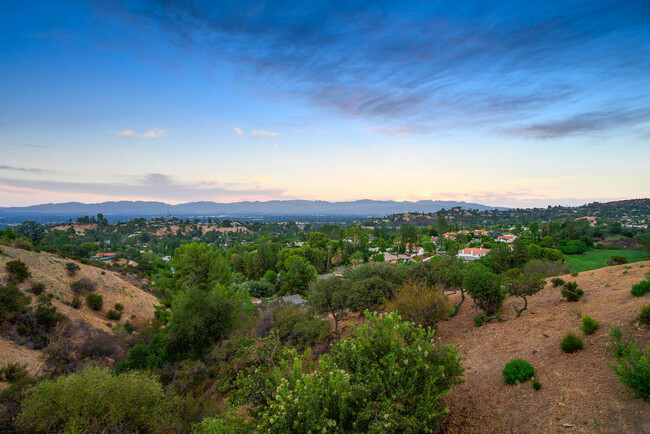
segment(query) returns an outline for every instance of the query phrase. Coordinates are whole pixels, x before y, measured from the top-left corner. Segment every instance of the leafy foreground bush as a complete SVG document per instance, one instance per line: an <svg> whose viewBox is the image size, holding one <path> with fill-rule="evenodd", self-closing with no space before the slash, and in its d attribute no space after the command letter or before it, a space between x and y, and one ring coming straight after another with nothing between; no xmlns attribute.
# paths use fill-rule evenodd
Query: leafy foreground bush
<svg viewBox="0 0 650 434"><path fill-rule="evenodd" d="M423 283L407 283L398 290L393 300L387 304L387 311L397 311L401 317L418 325L429 327L433 327L438 321L448 317L451 308L450 304L444 295L442 286L430 286Z"/></svg>
<svg viewBox="0 0 650 434"><path fill-rule="evenodd" d="M598 321L586 315L582 317L582 322L581 329L586 335L590 335L594 333L598 329L600 325Z"/></svg>
<svg viewBox="0 0 650 434"><path fill-rule="evenodd" d="M439 417L448 411L441 401L454 384L460 384L463 368L453 346L434 345L433 340L434 332L401 320L397 314L373 315L366 313L367 324L354 329L354 336L345 338L333 346L331 352L321 357L317 370L312 373L303 373L300 359L296 358L291 372L275 381L277 385L273 398L267 406L261 409L261 416L252 430L259 432L323 432L327 431L346 432L424 432L437 430ZM217 432L223 425L223 419L207 419L202 424L198 432Z"/></svg>
<svg viewBox="0 0 650 434"><path fill-rule="evenodd" d="M624 339L618 327L613 327L610 333L612 348L612 354L617 363L608 365L618 375L620 383L631 388L635 397L639 397L650 403L650 343L648 344L645 356L630 335Z"/></svg>
<svg viewBox="0 0 650 434"><path fill-rule="evenodd" d="M583 289L578 288L577 282L566 282L563 287L561 291L562 296L566 298L570 302L577 302L581 298L584 293Z"/></svg>
<svg viewBox="0 0 650 434"><path fill-rule="evenodd" d="M581 339L573 333L567 333L562 340L560 344L560 348L566 353L573 353L579 350L583 349L583 343Z"/></svg>
<svg viewBox="0 0 650 434"><path fill-rule="evenodd" d="M650 280L644 280L633 285L631 290L631 294L634 296L639 297L643 296L647 293L650 292Z"/></svg>
<svg viewBox="0 0 650 434"><path fill-rule="evenodd" d="M178 422L178 411L182 404L180 398L164 390L161 385L155 378L140 372L134 372L117 375L111 375L109 371L98 367L87 367L82 372L60 377L55 380L46 380L39 383L27 392L23 401L22 410L16 421L16 426L27 432L136 432L147 433L169 431L174 431Z"/></svg>
<svg viewBox="0 0 650 434"><path fill-rule="evenodd" d="M510 362L506 363L505 367L502 372L504 379L505 383L512 385L524 382L534 376L534 367L528 362L524 360L520 359L512 359Z"/></svg>

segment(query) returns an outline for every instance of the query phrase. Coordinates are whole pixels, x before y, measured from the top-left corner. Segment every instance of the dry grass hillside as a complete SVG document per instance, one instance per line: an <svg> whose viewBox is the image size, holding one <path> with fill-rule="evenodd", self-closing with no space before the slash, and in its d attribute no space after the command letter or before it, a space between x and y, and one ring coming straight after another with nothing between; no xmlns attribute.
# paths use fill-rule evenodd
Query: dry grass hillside
<svg viewBox="0 0 650 434"><path fill-rule="evenodd" d="M631 286L644 278L650 269L650 260L626 266L616 266L580 273L578 277L560 276L567 281L575 281L586 292L579 302L570 303L562 298L559 289L548 285L538 294L529 298L529 309L515 319L513 307L522 305L521 299L508 299L504 309L504 323L491 322L479 328L473 324L473 308L471 300L466 302L457 316L438 325L438 333L444 342L456 345L464 360L466 382L455 389L446 399L451 413L445 425L445 432L591 432L616 433L621 432L650 433L650 404L633 397L629 390L620 384L617 377L607 365L613 361L607 349L610 326L619 325L623 331L632 331L644 349L650 338L650 329L639 328L636 318L641 307L650 303L650 295L634 298L630 292ZM543 384L542 390L536 392L529 381L517 386L506 385L501 372L506 362L514 358L523 358L534 366L536 378ZM559 347L562 336L571 330L584 340L584 349L573 354L564 354ZM591 316L600 322L600 328L594 335L586 336L580 330L581 314Z"/></svg>
<svg viewBox="0 0 650 434"><path fill-rule="evenodd" d="M210 231L215 231L219 233L244 232L249 232L249 230L245 227L235 223L233 227L220 227L216 225L202 224L196 225L197 228L201 228L204 234ZM167 225L159 228L153 233L154 236L161 237L171 234L176 234L180 228L182 233L186 233L193 229L193 225Z"/></svg>
<svg viewBox="0 0 650 434"><path fill-rule="evenodd" d="M125 305L121 323L128 319L132 321L146 320L153 317L156 300L154 296L125 281L114 272L106 271L47 253L27 251L6 246L2 246L3 253L0 257L0 282L6 278L5 263L14 260L19 260L25 263L32 276L17 286L24 291L34 282L41 282L46 285L45 294L53 294L52 303L60 313L72 320L82 320L98 330L110 332L110 324L115 322L106 319L106 312L114 307L117 302ZM0 366L10 362L19 362L28 365L28 370L37 374L42 363L40 356L41 352L21 347L6 339L0 337ZM69 284L82 278L87 278L96 284L95 293L103 297L104 305L101 311L93 311L84 305L79 309L75 309L68 305L74 295ZM65 264L69 262L75 262L80 268L72 277L68 275Z"/></svg>

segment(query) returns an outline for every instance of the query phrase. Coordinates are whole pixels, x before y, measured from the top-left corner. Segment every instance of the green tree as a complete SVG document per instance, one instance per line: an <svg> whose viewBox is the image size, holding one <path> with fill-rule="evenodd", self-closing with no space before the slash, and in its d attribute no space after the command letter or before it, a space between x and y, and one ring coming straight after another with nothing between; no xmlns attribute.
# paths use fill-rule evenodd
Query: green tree
<svg viewBox="0 0 650 434"><path fill-rule="evenodd" d="M499 242L494 242L490 251L485 258L486 261L494 272L499 274L505 272L514 266L513 254L507 243Z"/></svg>
<svg viewBox="0 0 650 434"><path fill-rule="evenodd" d="M170 261L170 265L174 270L174 275L173 277L175 289L180 290L186 290L190 288L197 288L205 291L210 290L217 284L228 286L232 281L232 274L227 262L220 254L205 243L192 243L178 247L175 252L173 257Z"/></svg>
<svg viewBox="0 0 650 434"><path fill-rule="evenodd" d="M46 235L45 229L43 225L34 221L25 221L15 227L15 232L18 237L23 237L28 238L37 243L41 241Z"/></svg>
<svg viewBox="0 0 650 434"><path fill-rule="evenodd" d="M316 249L318 248L322 249L326 249L326 246L329 239L325 233L319 232L313 232L309 234L309 244L312 248Z"/></svg>
<svg viewBox="0 0 650 434"><path fill-rule="evenodd" d="M504 283L505 290L507 294L513 297L521 297L524 301L524 307L521 309L516 309L516 317L519 317L523 311L527 309L527 297L532 296L544 288L545 284L544 279L536 275L528 275L524 274L518 269L513 269L520 271L515 275L507 277Z"/></svg>
<svg viewBox="0 0 650 434"><path fill-rule="evenodd" d="M335 333L338 332L338 324L345 314L345 312L348 307L350 295L349 284L343 279L339 277L332 277L328 279L317 280L313 286L310 299L310 303L318 313L322 313L331 314L335 323Z"/></svg>
<svg viewBox="0 0 650 434"><path fill-rule="evenodd" d="M234 296L222 287L218 286L214 289L206 291L199 288L192 288L176 296L171 312L168 326L165 330L167 336L166 354L172 360L182 360L186 358L198 358L206 354L214 343L218 343L233 326L238 315L242 310L242 305Z"/></svg>
<svg viewBox="0 0 650 434"><path fill-rule="evenodd" d="M392 298L396 285L388 280L378 276L372 276L356 282L352 284L350 293L349 306L351 310L358 312L366 310L373 311L377 309L386 299Z"/></svg>
<svg viewBox="0 0 650 434"><path fill-rule="evenodd" d="M504 291L501 289L499 277L486 267L478 263L471 263L466 267L463 283L465 289L474 300L476 309L481 308L487 316L491 316L497 314L500 310L505 297Z"/></svg>
<svg viewBox="0 0 650 434"><path fill-rule="evenodd" d="M318 274L314 266L311 265L299 256L290 256L287 260L287 272L281 271L282 292L286 294L297 294L306 295L308 291L310 283L316 280Z"/></svg>

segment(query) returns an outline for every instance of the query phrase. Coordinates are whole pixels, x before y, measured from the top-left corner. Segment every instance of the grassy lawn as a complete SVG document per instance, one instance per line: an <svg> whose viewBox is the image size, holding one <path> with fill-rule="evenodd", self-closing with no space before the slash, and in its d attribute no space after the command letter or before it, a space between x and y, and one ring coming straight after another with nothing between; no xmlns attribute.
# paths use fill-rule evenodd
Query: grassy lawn
<svg viewBox="0 0 650 434"><path fill-rule="evenodd" d="M627 257L629 263L641 261L648 258L648 254L643 250L608 250L592 249L583 254L577 255L565 255L566 263L569 268L572 272L579 272L598 269L606 266L606 263L612 255L619 255Z"/></svg>

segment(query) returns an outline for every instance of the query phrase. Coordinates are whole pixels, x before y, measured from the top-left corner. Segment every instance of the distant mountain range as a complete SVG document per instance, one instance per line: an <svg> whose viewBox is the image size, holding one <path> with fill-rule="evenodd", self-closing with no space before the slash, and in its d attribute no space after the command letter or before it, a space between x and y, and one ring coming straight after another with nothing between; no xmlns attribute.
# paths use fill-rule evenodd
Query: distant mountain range
<svg viewBox="0 0 650 434"><path fill-rule="evenodd" d="M220 203L204 201L172 205L161 202L149 201L117 201L89 204L74 202L55 204L45 204L22 207L0 207L0 215L32 215L89 216L101 213L107 216L127 215L132 216L163 216L167 215L188 216L210 215L215 216L312 216L316 215L331 216L381 216L400 213L413 212L429 213L456 207L479 210L506 209L479 204L455 201L422 200L414 202L408 201L393 201L361 200L345 202L336 202L301 200L273 200L264 202L256 201L250 202Z"/></svg>

